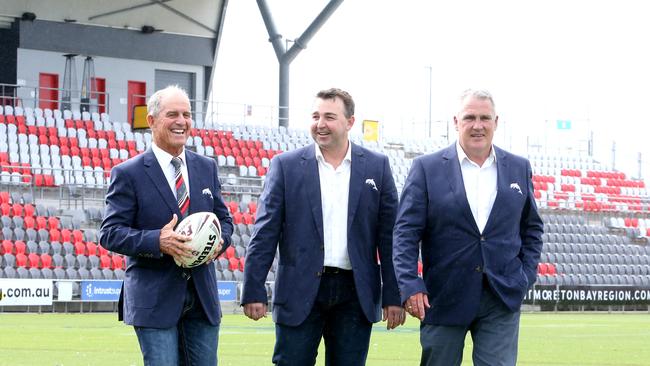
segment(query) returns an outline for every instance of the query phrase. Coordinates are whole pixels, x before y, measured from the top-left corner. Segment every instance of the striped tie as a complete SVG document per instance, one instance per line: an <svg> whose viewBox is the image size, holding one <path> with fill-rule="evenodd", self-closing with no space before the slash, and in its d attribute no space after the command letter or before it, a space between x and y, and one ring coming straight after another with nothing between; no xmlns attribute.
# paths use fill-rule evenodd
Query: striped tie
<svg viewBox="0 0 650 366"><path fill-rule="evenodd" d="M190 202L189 195L188 191L185 184L181 170L181 166L182 160L178 157L174 157L171 162L175 169L175 185L177 201L182 217L185 217L188 211Z"/></svg>

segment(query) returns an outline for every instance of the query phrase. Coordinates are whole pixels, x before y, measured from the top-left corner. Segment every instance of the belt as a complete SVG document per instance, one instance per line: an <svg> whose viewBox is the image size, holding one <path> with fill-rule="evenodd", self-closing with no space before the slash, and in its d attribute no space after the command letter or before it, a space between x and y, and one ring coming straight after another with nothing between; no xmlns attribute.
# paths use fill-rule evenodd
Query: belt
<svg viewBox="0 0 650 366"><path fill-rule="evenodd" d="M352 272L352 270L348 270L337 267L324 266L322 272L324 274L351 274Z"/></svg>

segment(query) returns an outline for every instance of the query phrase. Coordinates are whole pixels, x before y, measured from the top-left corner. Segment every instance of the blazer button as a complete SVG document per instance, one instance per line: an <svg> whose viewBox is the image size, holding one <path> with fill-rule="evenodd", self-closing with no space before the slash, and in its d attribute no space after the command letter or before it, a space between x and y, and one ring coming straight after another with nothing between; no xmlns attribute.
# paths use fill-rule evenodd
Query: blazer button
<svg viewBox="0 0 650 366"><path fill-rule="evenodd" d="M484 236L481 236L480 239L481 242L485 242L486 240Z"/></svg>
<svg viewBox="0 0 650 366"><path fill-rule="evenodd" d="M479 265L478 265L475 267L475 271L478 272L482 272L482 267Z"/></svg>
<svg viewBox="0 0 650 366"><path fill-rule="evenodd" d="M316 273L317 278L318 277L321 277L322 273L320 271Z"/></svg>

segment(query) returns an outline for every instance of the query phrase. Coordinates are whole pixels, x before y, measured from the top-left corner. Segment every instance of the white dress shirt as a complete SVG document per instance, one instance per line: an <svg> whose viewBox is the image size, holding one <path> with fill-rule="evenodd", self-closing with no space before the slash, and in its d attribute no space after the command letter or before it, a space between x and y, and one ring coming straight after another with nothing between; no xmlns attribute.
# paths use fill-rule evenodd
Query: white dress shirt
<svg viewBox="0 0 650 366"><path fill-rule="evenodd" d="M158 147L155 143L152 143L152 150L168 182L168 184L173 194L176 199L175 176L175 169L171 162L173 158L173 156L167 152ZM182 162L181 167L181 171L188 194L189 198L189 181L187 165L186 164L185 153L184 148L179 156Z"/></svg>
<svg viewBox="0 0 650 366"><path fill-rule="evenodd" d="M330 164L326 162L319 146L315 143L316 158L318 162L323 220L324 250L324 266L336 267L349 270L352 269L347 249L348 198L351 167L351 146L349 142L346 156L342 162L336 169Z"/></svg>
<svg viewBox="0 0 650 366"><path fill-rule="evenodd" d="M496 156L494 152L494 147L491 148L489 156L482 166L470 160L463 150L457 140L456 147L464 184L467 199L469 203L472 214L479 230L482 233L488 220L491 211L497 194L497 175Z"/></svg>

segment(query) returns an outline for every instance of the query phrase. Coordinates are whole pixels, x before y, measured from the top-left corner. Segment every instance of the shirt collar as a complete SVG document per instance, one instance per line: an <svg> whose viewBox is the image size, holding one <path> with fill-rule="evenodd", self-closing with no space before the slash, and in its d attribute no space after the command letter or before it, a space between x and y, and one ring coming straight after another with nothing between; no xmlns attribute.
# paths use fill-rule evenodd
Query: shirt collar
<svg viewBox="0 0 650 366"><path fill-rule="evenodd" d="M159 147L152 141L152 150L154 154L160 165L163 169L168 166L173 158L173 156ZM178 156L181 160L183 165L186 165L185 151L184 148Z"/></svg>
<svg viewBox="0 0 650 366"><path fill-rule="evenodd" d="M459 162L462 166L464 160L466 160L471 164L478 165L470 159L469 158L460 145L459 141L457 139L456 144L456 148ZM492 145L490 151L490 153L488 157L483 165L483 167L487 167L496 162L496 157L495 152L494 145Z"/></svg>
<svg viewBox="0 0 650 366"><path fill-rule="evenodd" d="M325 163L327 163L318 144L314 144L315 148L316 159L320 162ZM351 163L351 143L348 139L348 146L346 154L342 162L346 162Z"/></svg>

